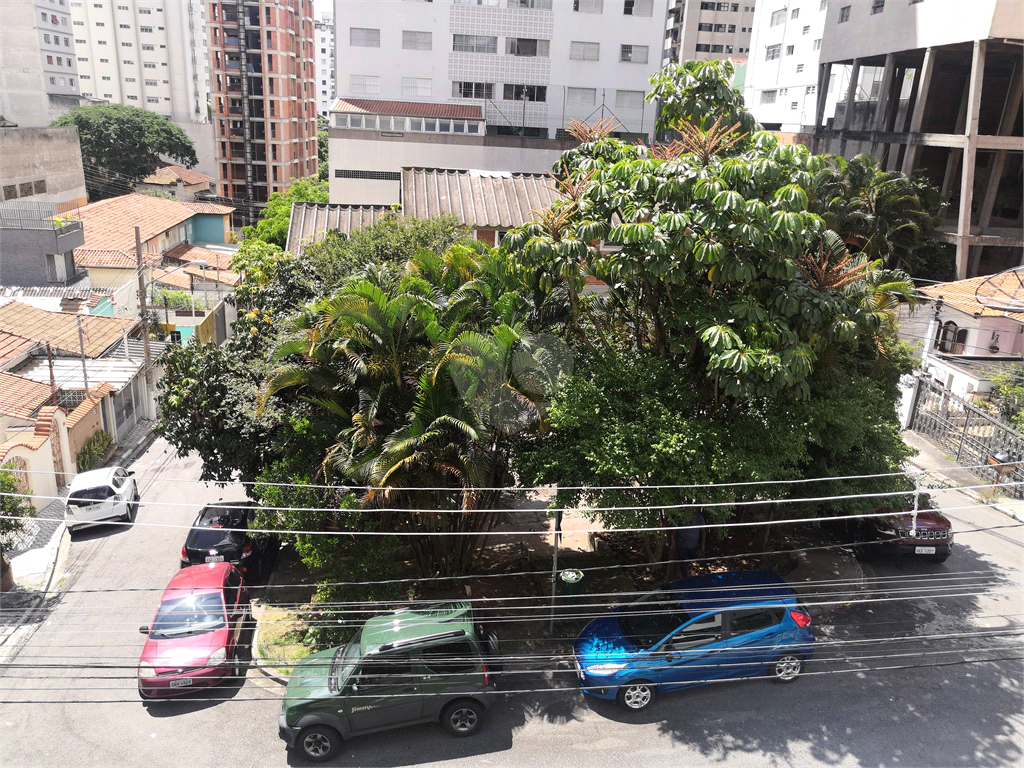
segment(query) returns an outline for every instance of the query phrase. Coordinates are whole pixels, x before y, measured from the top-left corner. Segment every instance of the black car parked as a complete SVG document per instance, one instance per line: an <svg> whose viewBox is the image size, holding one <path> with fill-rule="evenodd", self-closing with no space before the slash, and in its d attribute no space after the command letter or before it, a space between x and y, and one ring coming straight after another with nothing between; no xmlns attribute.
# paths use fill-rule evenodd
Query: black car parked
<svg viewBox="0 0 1024 768"><path fill-rule="evenodd" d="M251 502L219 502L203 508L194 522L181 551L181 567L212 562L229 562L237 566L247 581L262 580L268 573L279 544L276 536L268 534L250 534L242 529L248 528L256 513L256 505Z"/></svg>

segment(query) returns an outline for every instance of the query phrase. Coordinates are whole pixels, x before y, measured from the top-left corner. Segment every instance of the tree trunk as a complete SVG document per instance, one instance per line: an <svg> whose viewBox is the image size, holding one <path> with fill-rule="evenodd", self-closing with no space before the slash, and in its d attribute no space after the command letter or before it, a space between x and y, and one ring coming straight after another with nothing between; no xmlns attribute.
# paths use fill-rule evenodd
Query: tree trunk
<svg viewBox="0 0 1024 768"><path fill-rule="evenodd" d="M0 552L0 592L5 592L11 590L15 585L13 571L10 560L5 552Z"/></svg>

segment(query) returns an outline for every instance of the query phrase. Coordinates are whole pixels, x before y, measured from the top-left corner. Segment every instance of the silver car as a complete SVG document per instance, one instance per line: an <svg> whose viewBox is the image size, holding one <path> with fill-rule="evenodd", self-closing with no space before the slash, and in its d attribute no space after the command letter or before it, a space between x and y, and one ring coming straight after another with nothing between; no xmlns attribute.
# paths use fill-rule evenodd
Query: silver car
<svg viewBox="0 0 1024 768"><path fill-rule="evenodd" d="M68 530L72 532L86 526L117 519L129 522L134 521L139 505L139 494L134 473L117 466L78 474L72 481L65 511L65 520Z"/></svg>

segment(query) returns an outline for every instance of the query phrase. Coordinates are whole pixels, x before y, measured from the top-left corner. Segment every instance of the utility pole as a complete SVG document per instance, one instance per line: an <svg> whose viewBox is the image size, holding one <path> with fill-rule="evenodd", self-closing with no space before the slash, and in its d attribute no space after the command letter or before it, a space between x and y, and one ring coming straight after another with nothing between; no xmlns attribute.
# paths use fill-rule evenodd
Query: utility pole
<svg viewBox="0 0 1024 768"><path fill-rule="evenodd" d="M54 407L58 405L58 399L57 395L58 389L56 383L53 366L53 361L51 348L48 342L46 344L46 351L49 370L51 393L51 403ZM86 388L86 396L88 396L88 388Z"/></svg>
<svg viewBox="0 0 1024 768"><path fill-rule="evenodd" d="M84 339L82 327L81 317L77 317L77 324L80 347L81 362L82 366L85 392L88 396L89 388L89 384L84 346Z"/></svg>
<svg viewBox="0 0 1024 768"><path fill-rule="evenodd" d="M143 364L146 385L147 411L154 395L153 390L151 363L151 354L148 325L145 278L143 267L143 256L139 226L135 226L135 235L139 291L140 313L142 323L144 359Z"/></svg>

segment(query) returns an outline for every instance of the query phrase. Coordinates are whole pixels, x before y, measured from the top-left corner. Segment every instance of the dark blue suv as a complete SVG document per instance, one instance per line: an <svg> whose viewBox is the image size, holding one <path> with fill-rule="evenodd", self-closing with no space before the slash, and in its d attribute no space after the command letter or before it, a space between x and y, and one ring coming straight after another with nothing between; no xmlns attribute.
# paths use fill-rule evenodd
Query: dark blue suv
<svg viewBox="0 0 1024 768"><path fill-rule="evenodd" d="M574 643L576 670L584 692L597 698L614 699L631 710L642 710L653 702L658 692L706 684L718 680L769 674L782 683L795 680L812 654L815 640L810 617L799 605L795 593L775 574L764 571L740 571L695 576L674 581L589 623Z"/></svg>

